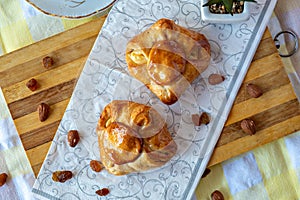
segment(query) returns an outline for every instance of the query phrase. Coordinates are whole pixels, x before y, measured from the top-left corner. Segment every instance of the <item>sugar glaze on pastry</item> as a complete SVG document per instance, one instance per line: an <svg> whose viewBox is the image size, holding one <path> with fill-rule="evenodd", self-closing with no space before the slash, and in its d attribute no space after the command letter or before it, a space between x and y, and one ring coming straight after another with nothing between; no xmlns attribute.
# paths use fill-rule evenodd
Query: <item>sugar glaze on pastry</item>
<svg viewBox="0 0 300 200"><path fill-rule="evenodd" d="M139 172L162 166L172 158L176 154L177 146L170 134L167 128L165 121L156 110L148 106L130 101L120 100L114 100L105 107L101 115L97 125L96 131L98 135L98 139L100 150L100 158L107 171L116 175L122 175L134 172Z"/></svg>
<svg viewBox="0 0 300 200"><path fill-rule="evenodd" d="M126 49L126 60L130 74L143 83L164 103L169 105L175 103L191 83L208 67L210 60L210 46L206 37L200 33L180 26L174 23L174 21L167 19L160 19L145 31L132 38L128 43Z"/></svg>

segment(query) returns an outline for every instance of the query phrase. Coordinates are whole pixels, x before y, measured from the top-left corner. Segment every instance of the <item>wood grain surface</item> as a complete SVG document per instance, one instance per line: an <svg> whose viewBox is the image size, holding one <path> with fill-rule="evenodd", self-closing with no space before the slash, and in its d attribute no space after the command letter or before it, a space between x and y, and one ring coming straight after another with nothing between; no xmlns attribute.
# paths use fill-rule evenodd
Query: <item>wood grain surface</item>
<svg viewBox="0 0 300 200"><path fill-rule="evenodd" d="M83 66L106 17L102 17L34 44L0 57L0 84L30 162L36 176L43 162L67 105ZM264 34L250 68L237 96L233 107L209 164L213 165L294 132L300 129L300 107L287 76L268 29ZM257 126L257 133L252 136L245 134L240 127L240 121L246 118L252 118ZM38 120L37 106L42 102L49 104L51 108L49 117L44 123ZM259 85L264 93L260 98L250 98L245 89L246 83L253 83ZM39 88L33 92L28 89L25 84L30 78L35 78L39 84ZM54 65L51 69L47 69L42 66L42 58L50 55L54 60Z"/></svg>

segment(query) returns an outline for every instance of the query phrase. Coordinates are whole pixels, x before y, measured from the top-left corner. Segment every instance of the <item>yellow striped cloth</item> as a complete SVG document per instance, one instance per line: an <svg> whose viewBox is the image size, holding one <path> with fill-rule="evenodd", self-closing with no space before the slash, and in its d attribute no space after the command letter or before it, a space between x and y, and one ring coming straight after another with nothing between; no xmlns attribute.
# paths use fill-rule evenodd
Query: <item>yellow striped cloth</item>
<svg viewBox="0 0 300 200"><path fill-rule="evenodd" d="M34 175L18 134L8 108L1 89L0 87L0 173L6 173L8 176L6 183L0 188L0 200L11 199L16 200L21 199L28 200L33 198L31 194L31 189L35 180Z"/></svg>
<svg viewBox="0 0 300 200"><path fill-rule="evenodd" d="M3 54L8 53L17 49L28 45L74 27L84 23L93 19L98 16L94 16L82 19L75 20L50 16L46 15L41 12L36 10L28 3L24 0L1 0L0 3L0 55Z"/></svg>
<svg viewBox="0 0 300 200"><path fill-rule="evenodd" d="M283 138L212 167L210 173L200 181L195 193L198 200L210 199L210 194L215 190L220 190L224 195L226 199L239 199L243 200L252 199L272 199L277 200L296 199L300 199L300 131L287 137ZM76 20L63 19L46 15L36 10L23 0L0 0L0 54L4 54L33 43L91 20L97 16ZM287 10L292 10L291 13L299 13L299 3L293 4L285 9L284 15L281 8L287 4L285 0L278 0L277 8L280 4L277 15L293 21L297 25L300 21L288 14ZM21 149L7 149L8 155L20 155ZM273 16L269 27L271 31L276 29L275 21L277 16ZM26 169L28 169L28 161L25 155L22 159ZM9 156L7 162L11 167L10 161L13 156ZM12 177L16 177L19 173L12 173ZM21 170L21 174L27 173L27 170ZM7 107L3 101L1 107ZM291 0L291 2L297 2L297 0ZM4 153L1 149L0 155ZM290 24L284 23L288 27ZM5 117L8 116L6 111Z"/></svg>
<svg viewBox="0 0 300 200"><path fill-rule="evenodd" d="M217 165L210 168L211 172L204 178L202 178L196 190L196 195L198 200L210 199L209 198L211 194L215 189L221 191L226 199L235 199L246 200L250 199L257 200L295 200L300 199L300 132L297 132L289 136L263 146Z"/></svg>

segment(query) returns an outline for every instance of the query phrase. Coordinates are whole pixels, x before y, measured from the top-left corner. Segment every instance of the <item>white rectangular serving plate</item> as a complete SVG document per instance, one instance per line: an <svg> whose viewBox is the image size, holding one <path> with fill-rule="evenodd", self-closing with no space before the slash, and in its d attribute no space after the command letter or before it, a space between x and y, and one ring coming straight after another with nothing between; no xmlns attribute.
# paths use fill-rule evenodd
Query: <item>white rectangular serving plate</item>
<svg viewBox="0 0 300 200"><path fill-rule="evenodd" d="M110 194L100 199L190 199L204 171L216 144L240 86L244 78L277 1L261 0L251 8L251 16L248 21L234 24L216 24L206 23L201 20L201 1L139 0L119 0L112 8L92 49L77 83L70 101L33 188L33 192L38 199L87 199L91 200L101 198L94 192L102 187L110 188ZM147 28L160 18L168 18L173 20L179 25L203 33L208 39L212 50L211 65L191 85L175 105L169 106L163 104L142 84L129 75L125 59L125 51L127 42L134 36ZM175 157L163 167L149 171L120 176L111 175L104 170L97 174L90 169L89 164L91 159L100 160L97 136L95 130L98 119L104 107L114 99L121 99L134 101L152 106L165 118L171 133L179 148ZM70 170L74 173L74 177L63 184L51 181L52 173L58 170ZM208 125L194 126L191 119L192 113L198 113L206 111L212 119ZM70 148L67 142L66 136L69 129L77 129L80 134L80 141L75 148ZM225 76L225 81L217 85L210 85L206 82L210 73L218 73Z"/></svg>

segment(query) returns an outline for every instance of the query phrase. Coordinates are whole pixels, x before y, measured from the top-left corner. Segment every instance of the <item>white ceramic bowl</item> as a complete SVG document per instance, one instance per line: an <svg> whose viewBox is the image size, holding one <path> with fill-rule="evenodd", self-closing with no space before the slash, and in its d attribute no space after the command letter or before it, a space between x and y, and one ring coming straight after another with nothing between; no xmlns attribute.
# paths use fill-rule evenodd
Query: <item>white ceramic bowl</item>
<svg viewBox="0 0 300 200"><path fill-rule="evenodd" d="M244 10L242 13L238 14L230 15L232 14L214 14L209 11L209 7L208 6L204 7L202 5L203 5L209 1L207 0L201 0L201 11L201 15L202 21L209 23L217 23L228 24L235 23L239 22L246 21L250 18L250 7L248 2L245 2L244 6Z"/></svg>
<svg viewBox="0 0 300 200"><path fill-rule="evenodd" d="M69 18L81 18L89 16L96 14L103 15L107 13L112 6L117 0L25 0L37 9L44 13L49 15L62 17Z"/></svg>

